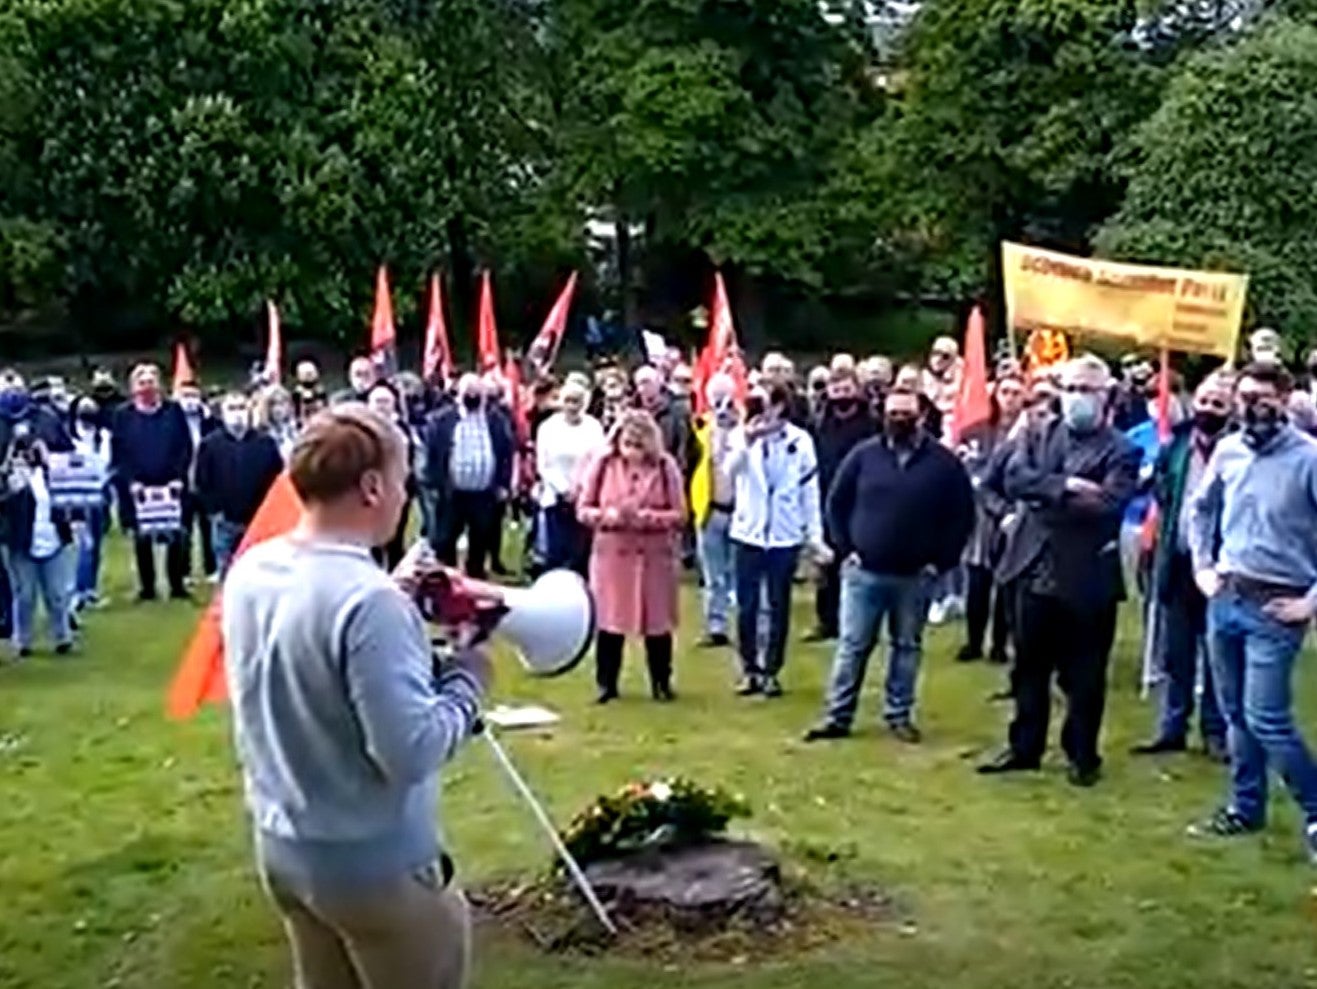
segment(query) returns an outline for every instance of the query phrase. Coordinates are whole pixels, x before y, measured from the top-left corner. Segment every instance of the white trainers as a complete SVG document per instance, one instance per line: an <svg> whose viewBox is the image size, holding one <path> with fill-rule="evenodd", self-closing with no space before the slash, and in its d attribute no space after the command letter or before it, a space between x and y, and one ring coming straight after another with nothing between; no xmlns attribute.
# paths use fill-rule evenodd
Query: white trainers
<svg viewBox="0 0 1317 989"><path fill-rule="evenodd" d="M945 623L947 619L947 614L944 602L940 600L936 600L931 603L929 607L927 620L929 624L937 626Z"/></svg>

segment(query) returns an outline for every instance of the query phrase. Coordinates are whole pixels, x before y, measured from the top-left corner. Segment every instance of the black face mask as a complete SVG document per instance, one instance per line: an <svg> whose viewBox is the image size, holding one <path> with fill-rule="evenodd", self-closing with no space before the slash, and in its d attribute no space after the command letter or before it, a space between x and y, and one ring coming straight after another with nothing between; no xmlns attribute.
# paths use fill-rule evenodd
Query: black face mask
<svg viewBox="0 0 1317 989"><path fill-rule="evenodd" d="M1214 438L1222 432L1228 423L1228 416L1212 411L1201 410L1195 412L1193 416L1193 426L1196 431L1205 437Z"/></svg>
<svg viewBox="0 0 1317 989"><path fill-rule="evenodd" d="M478 410L482 404L482 396L471 394L467 394L462 396L461 400L462 404L467 410L472 411Z"/></svg>
<svg viewBox="0 0 1317 989"><path fill-rule="evenodd" d="M916 418L908 416L900 416L894 417L889 415L886 419L884 425L885 434L892 443L898 445L910 445L917 431L918 423Z"/></svg>
<svg viewBox="0 0 1317 989"><path fill-rule="evenodd" d="M86 424L92 424L96 422L98 417L96 410L80 410L77 416L79 422Z"/></svg>
<svg viewBox="0 0 1317 989"><path fill-rule="evenodd" d="M1277 435L1283 426L1283 419L1279 409L1270 405L1253 404L1245 406L1243 414L1244 434L1245 443L1256 449L1263 447Z"/></svg>
<svg viewBox="0 0 1317 989"><path fill-rule="evenodd" d="M859 404L858 398L852 397L829 399L828 404L829 409L837 416L843 418L848 418L857 411Z"/></svg>

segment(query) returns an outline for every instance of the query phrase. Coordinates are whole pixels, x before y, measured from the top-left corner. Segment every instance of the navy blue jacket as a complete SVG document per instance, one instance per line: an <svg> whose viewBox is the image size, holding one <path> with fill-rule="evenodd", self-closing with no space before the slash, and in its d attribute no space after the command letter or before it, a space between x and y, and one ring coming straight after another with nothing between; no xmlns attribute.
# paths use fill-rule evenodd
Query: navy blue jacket
<svg viewBox="0 0 1317 989"><path fill-rule="evenodd" d="M186 482L193 457L192 440L184 412L175 402L166 400L155 412L144 413L130 403L119 408L114 414L111 435L111 452L112 466L121 484L142 484L148 486L161 486L174 482Z"/></svg>
<svg viewBox="0 0 1317 989"><path fill-rule="evenodd" d="M197 496L206 513L219 516L235 524L245 525L249 523L283 468L283 462L277 443L268 435L251 429L238 438L224 428L209 433L201 443L197 456L195 478Z"/></svg>
<svg viewBox="0 0 1317 989"><path fill-rule="evenodd" d="M441 499L446 499L450 490L450 459L455 428L461 413L454 404L441 409L432 415L427 425L424 438L426 453L424 486L438 494ZM484 410L488 420L495 463L493 486L507 492L511 486L515 442L510 419L499 407L487 405Z"/></svg>
<svg viewBox="0 0 1317 989"><path fill-rule="evenodd" d="M36 501L29 487L24 487L20 491L11 493L3 500L3 532L4 544L12 551L30 556L36 510ZM72 529L67 513L52 506L51 518L61 543L67 546L72 540Z"/></svg>

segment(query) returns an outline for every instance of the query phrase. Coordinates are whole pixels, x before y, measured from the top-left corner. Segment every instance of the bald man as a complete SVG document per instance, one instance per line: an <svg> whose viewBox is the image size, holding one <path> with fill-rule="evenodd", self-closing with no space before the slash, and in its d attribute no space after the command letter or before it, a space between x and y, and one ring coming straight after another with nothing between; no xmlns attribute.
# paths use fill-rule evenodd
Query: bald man
<svg viewBox="0 0 1317 989"><path fill-rule="evenodd" d="M1199 675L1203 686L1198 728L1205 753L1216 762L1226 761L1226 725L1217 703L1206 646L1206 600L1195 583L1188 541L1189 495L1197 488L1218 441L1230 426L1233 389L1225 379L1213 375L1200 384L1194 395L1192 417L1175 427L1170 442L1163 446L1154 466L1152 490L1157 507L1158 530L1151 579L1152 606L1160 608L1160 664L1166 676L1156 732L1152 740L1132 749L1135 755L1181 752L1186 749Z"/></svg>

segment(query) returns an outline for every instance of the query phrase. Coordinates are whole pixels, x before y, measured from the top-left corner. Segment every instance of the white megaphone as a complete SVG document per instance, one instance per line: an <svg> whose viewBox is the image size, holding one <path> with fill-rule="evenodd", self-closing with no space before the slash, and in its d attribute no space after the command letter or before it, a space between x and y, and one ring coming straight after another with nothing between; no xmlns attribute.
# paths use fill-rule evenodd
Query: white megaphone
<svg viewBox="0 0 1317 989"><path fill-rule="evenodd" d="M587 653L595 633L595 606L586 582L573 571L562 569L545 572L528 588L505 587L468 578L447 567L426 573L420 580L414 597L426 621L448 627L476 625L482 638L495 632L513 646L524 667L535 676L559 676L573 669Z"/></svg>

